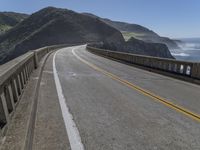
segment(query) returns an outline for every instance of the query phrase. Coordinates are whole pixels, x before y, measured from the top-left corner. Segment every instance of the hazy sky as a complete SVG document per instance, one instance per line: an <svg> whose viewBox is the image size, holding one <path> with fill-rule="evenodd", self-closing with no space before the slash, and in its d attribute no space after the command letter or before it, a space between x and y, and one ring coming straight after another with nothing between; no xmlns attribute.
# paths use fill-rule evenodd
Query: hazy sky
<svg viewBox="0 0 200 150"><path fill-rule="evenodd" d="M103 17L109 18L115 20L124 21L132 23L136 23L147 27L153 30L159 34L163 36L175 37L200 37L200 0L0 0L0 11L12 11L28 13L32 13L40 9L48 6L52 6L66 8L76 11L81 12L89 12L97 15Z"/></svg>

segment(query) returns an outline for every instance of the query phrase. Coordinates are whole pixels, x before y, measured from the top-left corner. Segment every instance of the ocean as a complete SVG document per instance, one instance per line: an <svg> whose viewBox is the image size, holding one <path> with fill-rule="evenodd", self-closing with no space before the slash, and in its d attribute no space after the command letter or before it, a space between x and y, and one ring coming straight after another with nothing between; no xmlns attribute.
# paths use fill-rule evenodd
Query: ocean
<svg viewBox="0 0 200 150"><path fill-rule="evenodd" d="M200 38L184 38L182 39L177 39L183 41L178 43L177 43L181 49L178 49L170 50L173 56L178 60L190 61L195 62L200 62Z"/></svg>

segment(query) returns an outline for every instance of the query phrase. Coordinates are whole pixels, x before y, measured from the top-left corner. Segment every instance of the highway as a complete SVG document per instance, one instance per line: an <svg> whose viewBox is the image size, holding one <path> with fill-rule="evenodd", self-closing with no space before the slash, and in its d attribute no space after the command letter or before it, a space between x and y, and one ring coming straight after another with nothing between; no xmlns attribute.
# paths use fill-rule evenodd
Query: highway
<svg viewBox="0 0 200 150"><path fill-rule="evenodd" d="M200 150L200 86L182 81L133 67L119 62L95 55L87 51L85 45L72 47L64 48L52 54L47 61L44 69L41 83L38 103L36 124L34 130L33 149L47 149L98 150Z"/></svg>

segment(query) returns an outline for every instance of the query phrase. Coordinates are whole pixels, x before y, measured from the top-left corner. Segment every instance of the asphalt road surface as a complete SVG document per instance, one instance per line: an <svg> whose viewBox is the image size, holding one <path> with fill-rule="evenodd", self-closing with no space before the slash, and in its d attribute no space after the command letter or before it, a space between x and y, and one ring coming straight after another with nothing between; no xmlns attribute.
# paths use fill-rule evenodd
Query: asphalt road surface
<svg viewBox="0 0 200 150"><path fill-rule="evenodd" d="M69 142L72 150L77 150L81 149L90 150L200 150L200 119L198 118L200 113L200 86L188 83L154 73L143 70L102 57L93 54L87 51L85 46L77 46L62 49L58 51L51 57L53 64L51 67L53 68L55 83L59 100L61 107L65 128L62 132L66 132Z"/></svg>

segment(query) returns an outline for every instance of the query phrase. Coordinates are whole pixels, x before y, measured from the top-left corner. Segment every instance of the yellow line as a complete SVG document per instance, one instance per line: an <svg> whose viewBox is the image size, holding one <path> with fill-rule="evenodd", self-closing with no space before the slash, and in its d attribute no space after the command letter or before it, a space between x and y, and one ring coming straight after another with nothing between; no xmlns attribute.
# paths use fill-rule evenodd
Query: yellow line
<svg viewBox="0 0 200 150"><path fill-rule="evenodd" d="M106 71L87 61L78 56L74 51L73 49L72 52L77 58L78 59L89 66L94 69L115 80L129 87L130 88L135 90L141 93L146 96L151 98L171 108L197 121L200 122L200 115L194 113L187 109L172 103L159 96L136 85L127 81L127 80L122 79L119 77L107 71Z"/></svg>

